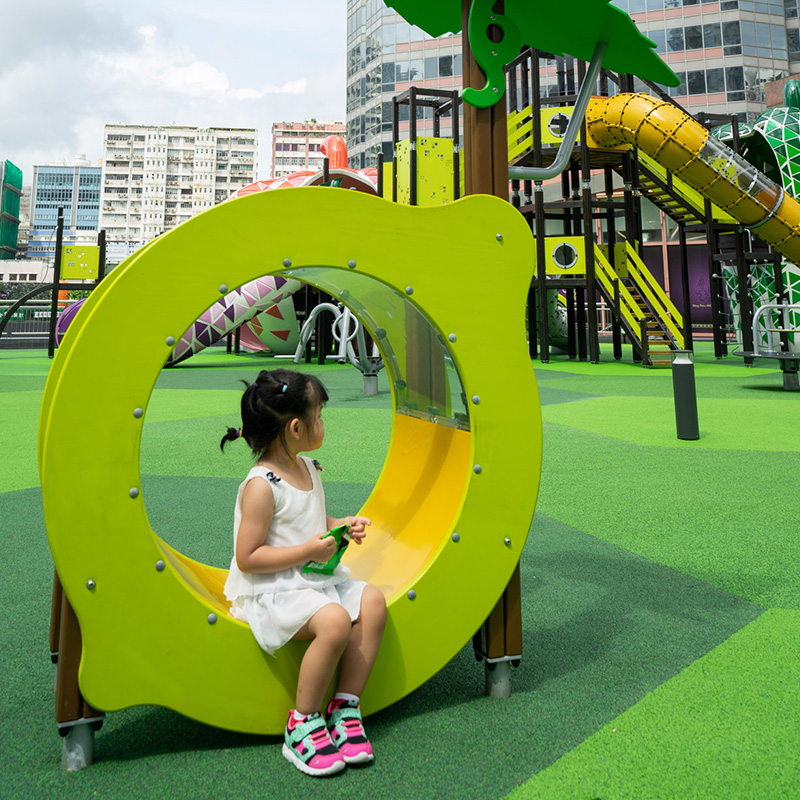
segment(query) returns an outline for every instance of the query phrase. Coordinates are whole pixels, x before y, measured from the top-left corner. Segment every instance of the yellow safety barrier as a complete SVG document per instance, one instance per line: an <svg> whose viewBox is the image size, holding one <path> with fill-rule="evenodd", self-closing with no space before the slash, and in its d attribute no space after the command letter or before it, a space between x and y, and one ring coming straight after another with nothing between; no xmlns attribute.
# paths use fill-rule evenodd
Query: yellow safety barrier
<svg viewBox="0 0 800 800"><path fill-rule="evenodd" d="M620 301L620 312L629 324L631 332L636 336L637 340L641 342L640 321L646 317L634 300L626 286L620 280L600 247L595 244L594 251L596 267L596 275L611 297L615 297L614 281L618 280L618 285Z"/></svg>
<svg viewBox="0 0 800 800"><path fill-rule="evenodd" d="M660 322L665 325L673 337L679 350L684 348L683 321L682 316L631 245L630 242L625 242L629 275L650 303L653 311Z"/></svg>

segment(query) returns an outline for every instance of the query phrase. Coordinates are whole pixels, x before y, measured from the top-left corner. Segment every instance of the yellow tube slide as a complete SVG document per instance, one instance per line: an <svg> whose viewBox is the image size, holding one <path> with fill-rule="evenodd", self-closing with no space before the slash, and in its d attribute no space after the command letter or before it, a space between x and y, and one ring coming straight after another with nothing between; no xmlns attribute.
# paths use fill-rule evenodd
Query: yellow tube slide
<svg viewBox="0 0 800 800"><path fill-rule="evenodd" d="M624 144L632 144L715 203L794 263L800 263L800 204L750 164L713 136L698 122L681 108L643 93L619 94L610 98L593 98L586 116L588 134L600 148L614 148Z"/></svg>

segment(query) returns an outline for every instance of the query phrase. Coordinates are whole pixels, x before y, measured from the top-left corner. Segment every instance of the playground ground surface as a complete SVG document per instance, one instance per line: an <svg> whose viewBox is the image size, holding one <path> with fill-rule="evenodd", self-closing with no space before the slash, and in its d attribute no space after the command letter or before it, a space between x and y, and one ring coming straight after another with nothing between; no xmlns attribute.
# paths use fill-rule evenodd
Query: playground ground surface
<svg viewBox="0 0 800 800"><path fill-rule="evenodd" d="M701 440L687 443L676 438L670 372L614 362L605 346L600 366L560 358L536 367L544 429L542 479L535 519L522 559L524 659L513 675L513 697L504 701L483 696L483 671L467 644L440 673L410 696L366 720L376 753L375 764L324 781L305 778L282 759L279 738L244 735L207 727L162 708L141 706L108 715L96 738L95 765L77 775L62 772L48 644L52 567L43 522L35 452L39 404L50 362L43 351L0 352L0 428L4 448L0 465L0 608L3 614L0 641L0 797L7 798L353 798L500 798L562 800L685 800L714 798L766 800L800 797L800 480L800 395L784 392L774 361L749 370L734 356L717 362L706 345L698 346L696 370ZM245 447L217 448L225 425L236 424L240 383L275 360L211 350L160 376L146 416L141 455L143 493L152 525L171 545L204 562L226 567L230 559L232 508L236 487L249 466ZM362 397L360 374L347 365L306 366L329 386L325 444L320 452L330 513L351 514L367 496L382 464L391 425L391 401L384 374L377 398ZM509 414L539 413L532 398L509 398ZM218 684L236 680L235 663ZM105 398L88 398L102 415ZM75 431L75 447L93 431Z"/></svg>

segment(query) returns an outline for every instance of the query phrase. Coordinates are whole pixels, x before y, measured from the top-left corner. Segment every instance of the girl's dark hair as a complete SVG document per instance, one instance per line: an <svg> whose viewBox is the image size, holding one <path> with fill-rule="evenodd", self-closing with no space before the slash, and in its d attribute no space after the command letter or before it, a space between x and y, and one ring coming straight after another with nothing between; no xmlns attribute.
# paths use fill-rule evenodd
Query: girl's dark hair
<svg viewBox="0 0 800 800"><path fill-rule="evenodd" d="M315 376L284 369L262 370L253 384L247 384L241 402L242 429L229 428L219 444L224 453L225 444L240 437L244 438L258 461L276 439L284 440L286 424L295 417L310 422L314 409L328 400L327 391L319 379Z"/></svg>

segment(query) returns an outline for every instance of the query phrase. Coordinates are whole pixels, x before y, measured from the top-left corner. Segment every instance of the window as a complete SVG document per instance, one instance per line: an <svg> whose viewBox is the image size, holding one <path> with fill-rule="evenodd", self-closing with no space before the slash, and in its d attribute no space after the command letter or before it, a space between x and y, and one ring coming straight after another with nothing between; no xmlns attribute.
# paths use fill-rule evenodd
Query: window
<svg viewBox="0 0 800 800"><path fill-rule="evenodd" d="M722 42L721 27L719 23L709 24L703 25L703 43L706 48L717 47L721 46Z"/></svg>
<svg viewBox="0 0 800 800"><path fill-rule="evenodd" d="M672 28L667 30L667 50L675 52L684 50L684 41L683 28Z"/></svg>
<svg viewBox="0 0 800 800"><path fill-rule="evenodd" d="M694 25L692 26L687 26L684 30L684 45L686 50L702 49L703 43L702 30L700 25Z"/></svg>
<svg viewBox="0 0 800 800"><path fill-rule="evenodd" d="M788 57L790 61L800 61L800 29L794 28L787 29Z"/></svg>
<svg viewBox="0 0 800 800"><path fill-rule="evenodd" d="M454 73L453 66L453 56L439 56L439 77L453 77Z"/></svg>
<svg viewBox="0 0 800 800"><path fill-rule="evenodd" d="M707 70L706 75L707 93L716 93L725 91L724 71L723 68L716 68Z"/></svg>

